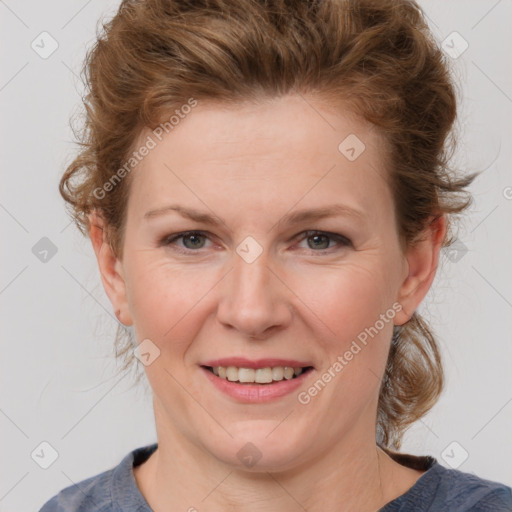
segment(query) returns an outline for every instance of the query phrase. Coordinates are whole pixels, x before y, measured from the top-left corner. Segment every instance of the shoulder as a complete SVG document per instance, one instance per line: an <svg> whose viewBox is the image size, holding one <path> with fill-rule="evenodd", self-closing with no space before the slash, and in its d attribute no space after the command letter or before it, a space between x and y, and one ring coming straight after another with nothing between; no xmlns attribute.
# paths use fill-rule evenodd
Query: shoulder
<svg viewBox="0 0 512 512"><path fill-rule="evenodd" d="M154 444L135 449L127 454L117 466L101 473L64 488L44 504L38 512L115 512L137 510L150 510L138 488L133 475L133 466L141 463L149 457L158 446Z"/></svg>
<svg viewBox="0 0 512 512"><path fill-rule="evenodd" d="M486 512L512 512L512 489L503 484L478 477L474 475L453 469L449 469L437 464L439 479L438 491L439 495L445 497L446 506L450 505L450 510L459 511Z"/></svg>
<svg viewBox="0 0 512 512"><path fill-rule="evenodd" d="M62 490L43 505L39 512L83 512L87 511L104 512L114 511L110 490L111 486L112 476L114 468L67 487Z"/></svg>
<svg viewBox="0 0 512 512"><path fill-rule="evenodd" d="M380 512L404 512L412 510L430 512L439 512L443 511L456 512L512 512L512 489L503 484L481 478L469 473L443 467L433 457L419 457L404 455L401 462L415 460L418 468L421 460L427 470L406 493L397 498L382 508Z"/></svg>

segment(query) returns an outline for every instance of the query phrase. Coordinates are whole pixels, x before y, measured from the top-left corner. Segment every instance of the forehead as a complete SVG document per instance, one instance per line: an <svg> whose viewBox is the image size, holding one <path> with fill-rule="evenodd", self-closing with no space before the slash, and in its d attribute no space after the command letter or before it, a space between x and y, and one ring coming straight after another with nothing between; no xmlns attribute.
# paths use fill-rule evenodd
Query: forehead
<svg viewBox="0 0 512 512"><path fill-rule="evenodd" d="M323 201L339 200L369 210L386 200L385 142L378 131L347 109L330 107L299 95L251 103L232 105L198 101L196 106L175 124L144 131L139 139L139 143L150 140L152 148L133 171L130 204L140 214L140 208L165 206L169 199L184 193L190 199L209 199L222 197L247 208L249 199L257 210L280 202L290 207L298 200L314 202L316 206Z"/></svg>

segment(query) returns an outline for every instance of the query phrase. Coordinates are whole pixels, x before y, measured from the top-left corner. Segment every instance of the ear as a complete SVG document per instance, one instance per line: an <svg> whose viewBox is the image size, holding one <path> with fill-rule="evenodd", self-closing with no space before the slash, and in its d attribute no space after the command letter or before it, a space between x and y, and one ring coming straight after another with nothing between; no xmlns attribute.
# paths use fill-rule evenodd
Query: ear
<svg viewBox="0 0 512 512"><path fill-rule="evenodd" d="M89 233L97 260L104 289L112 304L115 313L120 322L126 325L132 325L132 320L128 306L126 291L126 286L122 271L122 262L115 255L110 245L107 240L107 235L106 224L101 216L95 211L89 215Z"/></svg>
<svg viewBox="0 0 512 512"><path fill-rule="evenodd" d="M408 271L399 291L398 302L402 305L402 309L395 317L395 325L403 325L409 320L427 293L430 288L435 276L438 264L440 251L442 247L446 232L446 223L444 215L440 215L432 218L420 237L407 249L406 256Z"/></svg>

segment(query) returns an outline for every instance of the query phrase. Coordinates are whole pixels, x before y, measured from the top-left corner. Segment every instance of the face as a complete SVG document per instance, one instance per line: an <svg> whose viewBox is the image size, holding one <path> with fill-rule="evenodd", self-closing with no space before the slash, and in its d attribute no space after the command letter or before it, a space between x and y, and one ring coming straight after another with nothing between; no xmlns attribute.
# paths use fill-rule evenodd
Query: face
<svg viewBox="0 0 512 512"><path fill-rule="evenodd" d="M145 370L153 392L159 439L179 439L197 453L237 467L248 466L243 454L260 458L252 470L297 467L349 440L354 444L375 440L375 418L380 384L386 362L393 326L405 322L428 289L432 249L407 255L401 252L392 197L386 179L384 142L375 130L348 112L328 110L309 97L289 96L257 104L232 106L198 102L193 111L159 142L149 130L140 137L144 142L149 134L158 143L132 172L122 260L116 260L110 278L103 263L104 286L123 323L133 324L139 343L144 339L150 354ZM207 367L234 366L249 370L228 370L228 379L277 379L290 372L279 367L309 368L295 378L272 383L238 383L215 375Z"/></svg>

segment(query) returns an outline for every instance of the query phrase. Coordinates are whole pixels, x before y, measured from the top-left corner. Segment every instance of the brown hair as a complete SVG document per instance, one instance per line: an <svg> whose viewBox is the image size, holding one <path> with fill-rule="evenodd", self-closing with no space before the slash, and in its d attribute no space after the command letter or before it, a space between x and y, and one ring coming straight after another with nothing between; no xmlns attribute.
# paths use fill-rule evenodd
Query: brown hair
<svg viewBox="0 0 512 512"><path fill-rule="evenodd" d="M87 94L84 100L86 111L84 128L79 137L82 150L62 175L60 192L71 208L70 213L84 236L89 230L88 214L96 210L106 222L108 239L115 253L122 258L125 210L131 179L129 173L101 198L94 191L104 186L125 163L144 127L154 128L173 112L193 99L233 103L262 100L290 93L311 94L335 104L339 101L379 128L387 140L389 179L395 202L399 235L404 247L413 243L433 217L461 213L472 201L466 189L476 175L457 177L448 164L454 145L452 128L456 115L456 93L445 58L429 31L422 11L414 1L398 0L146 0L123 1L116 15L104 25L93 48L88 52L84 67ZM399 448L403 431L432 407L442 391L443 375L438 346L428 326L417 312L408 322L394 329L387 367L380 391L377 422L377 441L382 447ZM125 359L124 371L134 362L129 330L120 325L116 338L117 356ZM453 241L449 224L444 246Z"/></svg>

